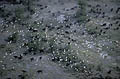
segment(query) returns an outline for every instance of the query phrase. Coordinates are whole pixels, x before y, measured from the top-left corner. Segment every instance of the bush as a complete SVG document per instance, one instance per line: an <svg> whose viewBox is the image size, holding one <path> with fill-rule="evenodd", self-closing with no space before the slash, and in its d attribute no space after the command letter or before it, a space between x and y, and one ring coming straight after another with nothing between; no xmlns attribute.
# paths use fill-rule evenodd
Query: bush
<svg viewBox="0 0 120 79"><path fill-rule="evenodd" d="M8 37L5 41L13 43L16 43L18 39L18 33L16 33L18 32L14 33Z"/></svg>
<svg viewBox="0 0 120 79"><path fill-rule="evenodd" d="M86 6L87 2L84 0L79 0L79 4L78 2L80 8L76 13L76 18L78 18L78 19L80 23L80 24L86 20L87 19L86 12Z"/></svg>

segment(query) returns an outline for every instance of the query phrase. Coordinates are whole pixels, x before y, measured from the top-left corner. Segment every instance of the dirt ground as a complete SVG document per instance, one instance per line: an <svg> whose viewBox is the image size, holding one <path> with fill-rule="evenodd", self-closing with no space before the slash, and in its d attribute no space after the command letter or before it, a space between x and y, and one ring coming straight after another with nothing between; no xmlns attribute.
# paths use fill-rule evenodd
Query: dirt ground
<svg viewBox="0 0 120 79"><path fill-rule="evenodd" d="M25 8L25 6L19 4L13 5L6 3L8 2L0 1L0 11L2 15L2 9L4 6L8 14L12 12L14 14L10 14L10 16L4 15L5 17L0 16L0 79L120 79L120 36L119 34L120 30L120 2L116 0L85 0L85 13L87 17L85 21L81 21L81 15L82 9L80 8L79 1L75 0L37 0L33 2L32 7L35 12L31 14L29 19L22 18L27 16L30 12L25 11L20 20L12 22L11 19L15 16L21 17L16 13L23 14L17 10L15 15L14 11L18 8ZM53 47L54 51L49 50L49 42L45 42L47 40L43 39L44 43L37 44L35 43L37 37L39 40L39 36L44 37L48 40L55 37L54 41L57 46ZM70 49L68 50L64 48L68 44ZM58 47L62 50L63 49L62 53L57 50ZM32 40L34 43L25 44ZM72 52L70 56L68 51ZM40 33L44 31L44 34ZM34 38L34 35L36 35L36 38ZM40 41L37 39L37 43ZM31 47L36 49L30 49Z"/></svg>

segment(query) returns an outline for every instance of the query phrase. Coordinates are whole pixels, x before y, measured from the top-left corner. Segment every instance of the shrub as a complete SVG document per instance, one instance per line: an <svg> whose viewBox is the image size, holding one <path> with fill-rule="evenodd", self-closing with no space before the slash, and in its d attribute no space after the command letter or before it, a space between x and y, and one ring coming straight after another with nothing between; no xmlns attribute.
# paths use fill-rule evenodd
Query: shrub
<svg viewBox="0 0 120 79"><path fill-rule="evenodd" d="M18 32L14 33L8 37L5 41L13 43L16 43L18 39L18 33L16 33Z"/></svg>
<svg viewBox="0 0 120 79"><path fill-rule="evenodd" d="M78 18L78 19L80 23L80 24L86 20L87 19L86 12L86 6L87 2L84 0L79 0L79 4L78 2L80 8L76 13L76 18Z"/></svg>

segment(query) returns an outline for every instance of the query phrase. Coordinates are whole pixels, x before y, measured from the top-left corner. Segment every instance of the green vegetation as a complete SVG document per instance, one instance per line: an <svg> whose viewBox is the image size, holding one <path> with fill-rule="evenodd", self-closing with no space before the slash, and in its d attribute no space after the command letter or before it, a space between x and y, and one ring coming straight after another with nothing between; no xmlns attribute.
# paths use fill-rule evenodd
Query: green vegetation
<svg viewBox="0 0 120 79"><path fill-rule="evenodd" d="M33 5L33 0L10 0L12 1L7 0L5 1L10 2L10 4L6 5L8 6L2 7L5 5L1 5L0 8L0 17L1 17L7 21L18 22L20 24L24 22L31 17L29 16L35 13L35 11ZM13 6L11 6L12 3ZM16 7L13 7L14 6ZM10 7L12 8L9 8Z"/></svg>
<svg viewBox="0 0 120 79"><path fill-rule="evenodd" d="M14 14L15 12L15 18L18 20L23 20L25 18L24 15L24 10L25 12L24 8L22 8L18 7L17 9L16 7Z"/></svg>
<svg viewBox="0 0 120 79"><path fill-rule="evenodd" d="M90 75L95 73L96 74L100 74L106 68L113 65L108 61L107 63L106 63L102 57L100 59L100 53L89 50L87 47L83 50L80 49L71 44L72 43L69 39L70 42L62 41L61 40L65 39L58 36L52 37L54 36L49 36L49 32L48 32L46 27L42 27L38 22L34 22L34 23L24 25L26 26L25 31L29 30L27 33L25 32L25 41L24 43L22 39L20 42L20 45L27 48L27 51L29 54L34 53L50 54L52 57L52 61L62 64L62 66L63 66L69 70L73 71L75 74L75 72L82 73L86 74L86 73ZM31 0L21 0L23 4L24 4L26 8L23 7L19 7L15 8L14 12L15 16L14 15L16 21L23 23L23 21L26 21L29 15L28 16L24 15L27 9L30 13L31 14L35 13L33 7L31 7L32 4ZM87 18L86 14L86 8L87 2L84 0L79 0L79 6L80 8L76 14L76 19L77 17L81 24L85 22ZM102 30L104 31L99 25L95 23L95 20L88 22L85 24L87 29L88 34L95 35L100 35ZM18 44L19 37L18 32L15 32L6 39L7 42L14 43L14 44L16 43ZM3 44L1 45L0 46L0 50L5 48L5 52L10 53L12 53L14 49L13 48L8 46L6 47L7 46ZM9 16L9 11L6 10L6 12L4 15L4 9L1 8L0 11L3 12L0 16L5 16L3 17ZM117 48L113 46L109 46L109 48L106 47L108 46L103 46L103 49L111 51L110 49L112 49L116 50ZM28 79L29 75L29 74L25 72L25 73L22 74L21 78ZM32 70L30 70L31 75L34 76ZM2 69L0 70L0 74L3 74ZM87 41L84 39L82 39L81 43L85 42L83 40ZM120 71L120 69L119 67L115 68ZM117 36L114 36L118 38L118 33ZM115 35L117 34L114 31ZM116 52L119 53L119 51ZM109 32L112 33L114 32ZM10 43L9 45L11 45ZM119 55L118 53L117 55ZM107 64L103 64L105 63ZM59 39L60 38L62 39Z"/></svg>
<svg viewBox="0 0 120 79"><path fill-rule="evenodd" d="M12 12L6 8L2 7L0 7L0 17L5 18L7 18L12 15Z"/></svg>
<svg viewBox="0 0 120 79"><path fill-rule="evenodd" d="M78 2L79 6L81 9L85 9L86 3L86 1L84 0L79 0Z"/></svg>
<svg viewBox="0 0 120 79"><path fill-rule="evenodd" d="M47 33L41 30L42 31L38 30L40 31L38 32L31 31L33 30L38 27L36 26L34 26L34 28L32 24L32 26L33 28L31 30L29 34L28 35L29 39L30 38L28 42L24 43L24 47L28 47L29 48L28 51L31 52L37 52L44 53L42 52L46 53L51 52L53 50L52 46L55 42L54 43L54 38L53 37L49 38L45 35L47 35ZM36 24L35 23L35 25L36 25ZM39 28L40 28L40 27L39 26Z"/></svg>
<svg viewBox="0 0 120 79"><path fill-rule="evenodd" d="M102 27L101 29L100 25L97 24L93 21L89 21L91 22L87 22L85 27L88 28L85 30L89 33L88 34L92 35L96 35L96 36L101 34L102 32L101 33L102 29L101 31Z"/></svg>
<svg viewBox="0 0 120 79"><path fill-rule="evenodd" d="M79 4L78 2L80 8L77 12L76 14L76 18L78 18L79 22L82 23L87 19L86 12L86 8L87 2L84 0L79 0Z"/></svg>
<svg viewBox="0 0 120 79"><path fill-rule="evenodd" d="M18 39L18 33L16 33L18 32L14 33L7 38L6 40L7 42L16 43Z"/></svg>

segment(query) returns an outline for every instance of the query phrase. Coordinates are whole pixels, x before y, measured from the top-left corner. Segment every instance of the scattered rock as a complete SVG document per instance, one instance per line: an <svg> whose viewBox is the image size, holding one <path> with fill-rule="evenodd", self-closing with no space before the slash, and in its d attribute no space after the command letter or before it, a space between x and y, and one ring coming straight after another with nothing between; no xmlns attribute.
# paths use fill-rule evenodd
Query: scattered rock
<svg viewBox="0 0 120 79"><path fill-rule="evenodd" d="M38 70L37 73L43 73L43 70Z"/></svg>

